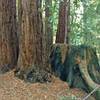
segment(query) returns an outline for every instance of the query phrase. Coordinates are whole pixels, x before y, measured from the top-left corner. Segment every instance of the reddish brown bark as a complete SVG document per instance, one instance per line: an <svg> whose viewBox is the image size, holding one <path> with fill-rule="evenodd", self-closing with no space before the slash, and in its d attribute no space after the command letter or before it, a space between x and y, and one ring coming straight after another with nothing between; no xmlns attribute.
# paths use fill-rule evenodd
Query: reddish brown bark
<svg viewBox="0 0 100 100"><path fill-rule="evenodd" d="M69 1L68 0L64 0L60 2L59 7L59 13L58 26L56 37L56 43L68 43L68 32L69 18Z"/></svg>
<svg viewBox="0 0 100 100"><path fill-rule="evenodd" d="M16 1L14 0L0 0L0 66L3 71L7 71L10 68L15 67L13 66L17 63L18 49L17 51L18 47L17 35L16 28ZM2 69L4 68L5 70Z"/></svg>
<svg viewBox="0 0 100 100"><path fill-rule="evenodd" d="M47 59L46 44L46 39L45 41L46 37L45 34L43 32L42 16L41 12L40 8L41 10L41 0L29 0L31 1L25 0L19 0L19 16L18 14L19 18L18 17L19 21L19 49L20 49L19 53L18 66L22 72L24 71L24 73L21 74L26 74L29 69L29 73L30 72L32 68L33 69L36 71L32 73L34 73L37 72L39 74L37 71L41 72L43 70L48 71L46 70L50 70L50 66L49 68L47 60L46 57ZM39 76L37 74L37 76L35 78ZM19 76L21 76L20 74Z"/></svg>

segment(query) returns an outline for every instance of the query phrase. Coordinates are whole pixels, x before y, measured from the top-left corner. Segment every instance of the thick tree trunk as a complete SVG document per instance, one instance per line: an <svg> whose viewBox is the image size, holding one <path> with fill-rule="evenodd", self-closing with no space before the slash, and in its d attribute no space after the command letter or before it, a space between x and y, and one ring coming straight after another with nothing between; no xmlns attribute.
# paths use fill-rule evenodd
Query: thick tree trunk
<svg viewBox="0 0 100 100"><path fill-rule="evenodd" d="M14 0L0 0L0 66L1 72L5 72L9 70L11 68L13 68L16 64L17 63L18 49L17 33L16 30L16 1Z"/></svg>
<svg viewBox="0 0 100 100"><path fill-rule="evenodd" d="M42 15L40 11L41 7L41 0L19 0L19 31L19 50L20 48L18 63L18 67L19 69L15 71L19 73L16 73L17 76L22 78L26 80L27 80L28 76L30 78L31 76L31 81L36 82L38 81L41 82L45 79L45 81L50 79L47 79L43 78L47 76L48 75L43 75L49 73L46 71L51 69L49 67L48 69L47 63L45 58L46 58L45 50L46 46L44 42L45 42L45 34L43 34L42 16ZM41 78L41 79L39 78L40 76Z"/></svg>
<svg viewBox="0 0 100 100"><path fill-rule="evenodd" d="M53 43L53 24L51 20L52 14L52 8L51 10L52 4L52 0L45 0L45 27L44 25L45 29L45 40L43 44L46 43L45 46L46 44L45 53L47 55L46 58L47 56L46 61L49 62L49 58L51 50L51 47ZM49 65L49 67L50 67L50 66Z"/></svg>
<svg viewBox="0 0 100 100"><path fill-rule="evenodd" d="M69 10L70 0L69 1L67 0L62 0L64 1L60 1L59 9L59 13L58 26L56 37L56 43L68 43L68 34L69 28L68 30L69 22Z"/></svg>

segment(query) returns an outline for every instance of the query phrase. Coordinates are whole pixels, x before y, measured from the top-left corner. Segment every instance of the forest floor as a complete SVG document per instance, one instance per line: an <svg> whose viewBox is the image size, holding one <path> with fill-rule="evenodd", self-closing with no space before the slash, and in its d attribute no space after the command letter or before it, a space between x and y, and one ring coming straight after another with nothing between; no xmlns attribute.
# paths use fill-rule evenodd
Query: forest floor
<svg viewBox="0 0 100 100"><path fill-rule="evenodd" d="M10 72L9 72L3 75L0 75L0 100L83 100L83 99L87 94L84 92L78 89L70 89L67 83L62 81L57 78L54 77L51 83L47 83L43 84L37 83L32 84L30 83L25 83L25 82L21 80L16 77L14 77L14 72L12 71ZM91 97L87 100L95 100L95 99Z"/></svg>

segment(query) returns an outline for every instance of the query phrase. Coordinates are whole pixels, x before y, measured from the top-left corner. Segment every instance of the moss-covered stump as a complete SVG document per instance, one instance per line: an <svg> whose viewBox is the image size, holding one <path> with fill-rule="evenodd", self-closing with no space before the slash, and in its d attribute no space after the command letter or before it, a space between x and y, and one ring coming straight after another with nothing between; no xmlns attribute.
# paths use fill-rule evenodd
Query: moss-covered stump
<svg viewBox="0 0 100 100"><path fill-rule="evenodd" d="M52 50L50 57L50 61L52 69L52 70L55 74L57 76L61 78L62 80L67 81L70 87L80 88L84 90L89 93L97 87L99 86L100 82L100 66L98 62L98 58L97 57L95 48L88 46L83 45L77 46L69 46L65 44L54 44ZM96 95L97 99L100 98L99 96L100 94L99 90L100 90L99 88L94 94Z"/></svg>

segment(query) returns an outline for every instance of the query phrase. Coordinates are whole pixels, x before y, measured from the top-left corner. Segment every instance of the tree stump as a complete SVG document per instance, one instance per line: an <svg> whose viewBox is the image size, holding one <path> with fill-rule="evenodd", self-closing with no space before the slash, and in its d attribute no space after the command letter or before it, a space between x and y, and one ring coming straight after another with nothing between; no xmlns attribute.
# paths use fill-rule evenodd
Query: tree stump
<svg viewBox="0 0 100 100"><path fill-rule="evenodd" d="M67 81L70 87L80 88L84 90L89 93L90 92L96 88L98 85L99 87L100 81L100 66L98 62L98 58L97 57L95 48L88 46L83 45L77 46L70 46L63 44L55 44L53 47L50 57L50 60L52 71L54 71L55 74L56 72L56 76L60 77L63 81ZM96 98L99 98L100 93L100 89L95 92Z"/></svg>

